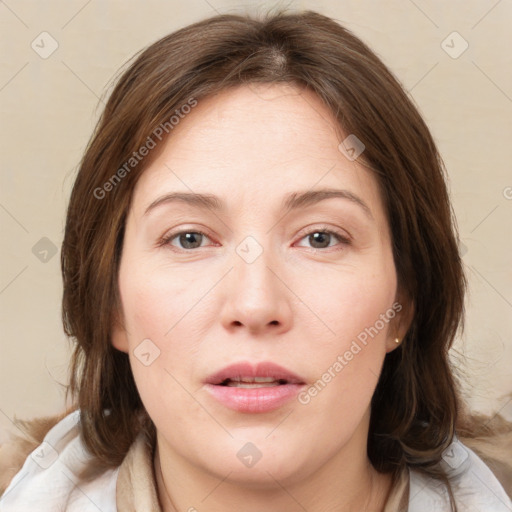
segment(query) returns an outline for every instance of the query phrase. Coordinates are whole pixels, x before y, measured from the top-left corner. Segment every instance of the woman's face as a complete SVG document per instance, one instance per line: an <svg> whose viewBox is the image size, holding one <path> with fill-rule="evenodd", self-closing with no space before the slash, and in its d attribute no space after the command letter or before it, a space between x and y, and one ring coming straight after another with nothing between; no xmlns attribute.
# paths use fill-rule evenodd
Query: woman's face
<svg viewBox="0 0 512 512"><path fill-rule="evenodd" d="M283 483L306 477L329 464L365 457L370 403L386 353L394 348L400 314L389 230L375 177L351 156L340 151L333 118L315 94L286 85L260 86L243 86L203 100L175 126L162 151L142 175L136 187L127 221L119 277L123 317L113 333L113 346L129 354L133 374L143 402L158 431L159 448L169 458L214 476L261 484L274 478ZM212 203L192 197L192 193L216 196ZM338 191L339 195L318 194L327 189ZM182 199L170 198L180 192Z"/></svg>

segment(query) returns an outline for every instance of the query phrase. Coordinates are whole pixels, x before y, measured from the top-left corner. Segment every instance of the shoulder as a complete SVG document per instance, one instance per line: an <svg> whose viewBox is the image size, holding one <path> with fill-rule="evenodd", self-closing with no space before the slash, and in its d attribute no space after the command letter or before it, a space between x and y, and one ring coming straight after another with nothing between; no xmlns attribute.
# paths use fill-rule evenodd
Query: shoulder
<svg viewBox="0 0 512 512"><path fill-rule="evenodd" d="M40 511L63 510L86 510L91 502L95 503L105 512L116 510L115 499L115 490L117 470L106 471L99 477L88 483L80 481L79 476L93 459L81 440L80 411L73 411L61 419L50 428L42 439L28 438L18 438L6 446L2 446L2 468L0 472L3 483L8 482L0 499L0 507L3 512L36 509Z"/></svg>
<svg viewBox="0 0 512 512"><path fill-rule="evenodd" d="M507 494L512 500L512 427L507 430L490 436L481 436L469 438L461 438L462 443L478 455L491 470L496 477L500 482Z"/></svg>
<svg viewBox="0 0 512 512"><path fill-rule="evenodd" d="M440 465L447 473L453 492L459 510L470 510L476 512L510 512L512 508L512 503L503 486L488 465L468 446L455 437L453 442L445 451ZM411 469L410 474L409 512L425 512L433 510L440 512L449 511L449 499L447 490L441 482Z"/></svg>
<svg viewBox="0 0 512 512"><path fill-rule="evenodd" d="M27 421L15 420L15 425L22 434L10 433L10 439L0 445L0 495L2 495L16 473L21 469L26 458L35 448L41 444L45 436L51 428L67 415L68 412L59 415L42 417Z"/></svg>

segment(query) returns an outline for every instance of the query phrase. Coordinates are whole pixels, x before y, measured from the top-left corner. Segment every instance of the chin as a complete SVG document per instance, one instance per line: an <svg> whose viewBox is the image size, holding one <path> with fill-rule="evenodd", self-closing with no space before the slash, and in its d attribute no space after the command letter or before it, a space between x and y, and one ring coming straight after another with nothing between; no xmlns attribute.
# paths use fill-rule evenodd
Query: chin
<svg viewBox="0 0 512 512"><path fill-rule="evenodd" d="M266 431L264 435L244 435L243 439L232 440L228 447L216 444L216 448L207 460L199 462L210 473L214 474L217 478L224 479L229 474L228 481L250 488L259 489L275 487L279 485L289 485L308 476L312 471L312 453L308 455L303 443L291 443L283 444L286 435L277 439L263 439L269 433ZM245 440L253 438L254 442Z"/></svg>

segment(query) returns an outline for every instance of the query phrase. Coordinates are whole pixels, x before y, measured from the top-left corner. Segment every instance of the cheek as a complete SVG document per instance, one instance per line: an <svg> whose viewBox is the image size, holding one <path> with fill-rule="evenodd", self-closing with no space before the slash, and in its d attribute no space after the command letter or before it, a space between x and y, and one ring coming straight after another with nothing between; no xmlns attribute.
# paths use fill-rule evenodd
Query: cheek
<svg viewBox="0 0 512 512"><path fill-rule="evenodd" d="M208 284L197 280L192 287L190 277L176 269L161 268L142 263L138 266L127 264L124 272L120 274L120 289L123 305L123 309L129 334L133 343L139 338L149 338L166 342L171 339L174 332L187 322L187 316L194 306L208 290Z"/></svg>
<svg viewBox="0 0 512 512"><path fill-rule="evenodd" d="M176 279L168 277L166 273L134 271L127 275L122 289L123 307L127 325L130 363L138 391L148 413L156 425L164 425L181 417L184 410L190 411L189 417L194 417L201 413L194 410L197 405L183 389L191 389L183 376L183 368L189 368L197 350L195 339L189 333L191 306L197 301L196 294Z"/></svg>
<svg viewBox="0 0 512 512"><path fill-rule="evenodd" d="M323 336L316 336L314 345L309 347L307 356L311 367L315 369L315 373L312 377L313 384L299 396L299 403L309 407L313 418L327 425L352 423L354 428L361 419L371 400L386 353L386 342L397 312L396 295L396 276L393 265L388 264L391 260L382 259L374 266L369 266L362 272L357 271L334 275L326 281L329 285L322 294L309 295L311 308L322 312ZM331 332L326 331L326 324Z"/></svg>
<svg viewBox="0 0 512 512"><path fill-rule="evenodd" d="M197 330L201 328L197 318L197 305L204 309L203 302L199 302L212 285L209 281L199 281L196 286L190 287L190 276L185 276L174 269L164 269L146 264L134 265L127 257L120 272L120 288L129 348L129 353L132 370L140 395L151 417L156 418L165 411L172 416L186 409L191 410L190 398L184 391L180 383L190 389L184 379L198 353L201 337Z"/></svg>
<svg viewBox="0 0 512 512"><path fill-rule="evenodd" d="M378 329L385 336L391 323L387 322L382 326L381 318L394 304L396 296L396 273L391 258L379 258L369 264L357 266L346 266L328 270L321 275L317 272L307 272L294 282L294 290L301 299L304 304L300 309L302 318L296 318L299 324L308 324L307 329L314 332L316 350L320 346L325 347L325 352L329 353L333 350L343 350L345 345L350 345L350 341L378 322ZM391 311L393 318L395 313Z"/></svg>

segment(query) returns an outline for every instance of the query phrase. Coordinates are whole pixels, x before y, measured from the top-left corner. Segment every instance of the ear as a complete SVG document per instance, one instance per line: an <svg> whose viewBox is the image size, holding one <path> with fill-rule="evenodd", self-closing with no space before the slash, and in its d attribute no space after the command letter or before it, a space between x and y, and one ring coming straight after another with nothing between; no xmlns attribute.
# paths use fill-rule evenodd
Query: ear
<svg viewBox="0 0 512 512"><path fill-rule="evenodd" d="M390 322L388 330L388 335L386 341L386 353L392 352L394 350L399 347L411 325L414 315L415 306L413 300L408 298L403 293L398 293L392 308L396 314L394 318ZM396 339L400 339L400 343L396 343Z"/></svg>
<svg viewBox="0 0 512 512"><path fill-rule="evenodd" d="M129 350L129 346L127 332L124 326L124 322L119 313L118 308L115 308L113 316L114 317L111 332L111 342L114 347L119 350L128 354Z"/></svg>

